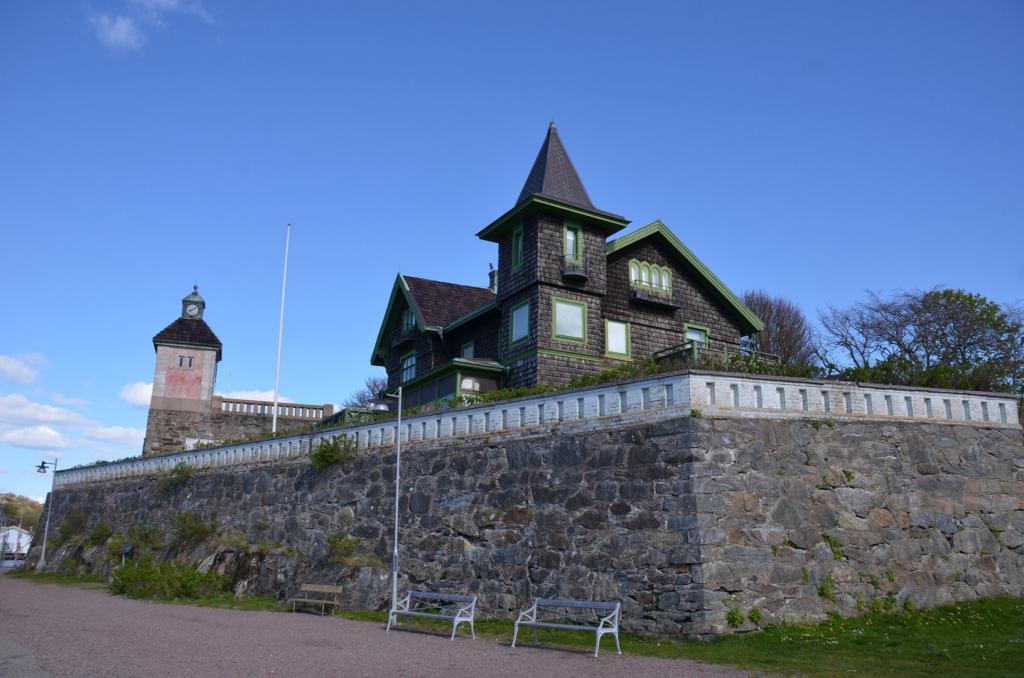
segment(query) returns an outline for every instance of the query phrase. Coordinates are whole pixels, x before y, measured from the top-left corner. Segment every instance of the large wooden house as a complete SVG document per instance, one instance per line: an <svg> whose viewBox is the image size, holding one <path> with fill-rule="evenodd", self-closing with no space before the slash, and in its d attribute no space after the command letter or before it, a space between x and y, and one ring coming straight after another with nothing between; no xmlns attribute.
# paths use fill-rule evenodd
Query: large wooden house
<svg viewBox="0 0 1024 678"><path fill-rule="evenodd" d="M598 372L608 367L672 352L675 348L713 345L738 346L740 338L762 330L762 322L659 220L618 238L610 239L630 223L624 217L595 208L558 136L552 123L515 206L476 234L498 245L498 269L491 272L490 287L476 287L397 275L370 362L387 369L389 387L403 386L407 407L503 388L567 383L575 376Z"/></svg>

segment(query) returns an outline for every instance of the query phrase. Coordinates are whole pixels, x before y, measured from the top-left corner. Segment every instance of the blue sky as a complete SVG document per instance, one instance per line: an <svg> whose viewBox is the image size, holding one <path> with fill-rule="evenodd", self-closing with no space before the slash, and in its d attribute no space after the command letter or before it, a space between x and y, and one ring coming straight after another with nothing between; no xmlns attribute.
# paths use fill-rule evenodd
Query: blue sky
<svg viewBox="0 0 1024 678"><path fill-rule="evenodd" d="M481 286L496 249L472 234L513 205L550 120L554 121L597 207L632 218L634 228L660 217L736 292L759 287L795 300L811 317L828 304L848 305L870 291L959 286L1007 303L1024 300L1024 3L1002 2L378 3L293 3L162 0L93 0L57 3L7 2L0 9L0 265L8 282L0 338L0 489L41 497L50 483L31 467L55 451L64 466L137 453L147 411L126 387L153 380L152 336L180 313L180 300L196 281L208 303L206 318L225 344L218 392L271 390L285 223L294 224L281 386L283 395L306 402L340 402L372 371L367 361L396 271Z"/></svg>

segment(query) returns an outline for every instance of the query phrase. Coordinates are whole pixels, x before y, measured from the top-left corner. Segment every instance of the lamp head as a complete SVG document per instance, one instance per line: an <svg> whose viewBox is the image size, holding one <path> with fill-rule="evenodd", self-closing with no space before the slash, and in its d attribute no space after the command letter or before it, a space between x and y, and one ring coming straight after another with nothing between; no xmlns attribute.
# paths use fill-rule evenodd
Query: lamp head
<svg viewBox="0 0 1024 678"><path fill-rule="evenodd" d="M37 472L40 473L46 473L47 471L47 463L43 460L36 468Z"/></svg>
<svg viewBox="0 0 1024 678"><path fill-rule="evenodd" d="M381 401L373 401L369 406L369 410L372 412L388 412L390 409L386 403Z"/></svg>

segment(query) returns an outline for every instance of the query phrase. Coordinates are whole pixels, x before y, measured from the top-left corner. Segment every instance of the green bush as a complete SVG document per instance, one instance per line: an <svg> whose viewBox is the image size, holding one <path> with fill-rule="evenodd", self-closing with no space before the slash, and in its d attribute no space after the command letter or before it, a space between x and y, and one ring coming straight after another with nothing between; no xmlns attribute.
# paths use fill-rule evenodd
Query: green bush
<svg viewBox="0 0 1024 678"><path fill-rule="evenodd" d="M104 545L114 532L106 522L100 522L93 527L86 538L88 543L93 546Z"/></svg>
<svg viewBox="0 0 1024 678"><path fill-rule="evenodd" d="M690 416L693 418L700 418L704 415L700 409L693 408L690 412Z"/></svg>
<svg viewBox="0 0 1024 678"><path fill-rule="evenodd" d="M135 598L149 598L163 600L205 598L219 594L230 589L231 583L230 579L215 572L200 573L194 566L180 562L164 563L155 563L151 556L145 555L125 563L114 571L110 588L113 593Z"/></svg>
<svg viewBox="0 0 1024 678"><path fill-rule="evenodd" d="M749 610L747 617L749 621L753 624L758 625L762 618L762 612L758 607L754 607Z"/></svg>
<svg viewBox="0 0 1024 678"><path fill-rule="evenodd" d="M210 537L216 530L215 524L205 522L198 513L192 512L184 512L175 516L172 520L172 525L176 539L182 542L191 542L196 543L204 541Z"/></svg>
<svg viewBox="0 0 1024 678"><path fill-rule="evenodd" d="M732 609L727 613L726 620L730 628L739 628L745 620L745 616L741 609Z"/></svg>
<svg viewBox="0 0 1024 678"><path fill-rule="evenodd" d="M192 476L192 468L183 462L178 462L172 469L168 475L160 479L157 487L164 492L172 492L184 486Z"/></svg>
<svg viewBox="0 0 1024 678"><path fill-rule="evenodd" d="M78 508L71 508L65 515L58 529L57 535L54 541L55 546L69 541L84 532L87 520L87 516L84 511Z"/></svg>
<svg viewBox="0 0 1024 678"><path fill-rule="evenodd" d="M327 557L330 562L339 564L343 564L355 555L362 539L346 533L335 533L329 536L327 540Z"/></svg>
<svg viewBox="0 0 1024 678"><path fill-rule="evenodd" d="M347 462L354 458L356 453L356 441L354 437L340 435L323 440L309 455L312 466L318 470L323 470L331 466Z"/></svg>
<svg viewBox="0 0 1024 678"><path fill-rule="evenodd" d="M157 550L163 546L164 540L162 532L156 526L146 523L141 525L135 525L129 528L127 535L127 543L138 549Z"/></svg>

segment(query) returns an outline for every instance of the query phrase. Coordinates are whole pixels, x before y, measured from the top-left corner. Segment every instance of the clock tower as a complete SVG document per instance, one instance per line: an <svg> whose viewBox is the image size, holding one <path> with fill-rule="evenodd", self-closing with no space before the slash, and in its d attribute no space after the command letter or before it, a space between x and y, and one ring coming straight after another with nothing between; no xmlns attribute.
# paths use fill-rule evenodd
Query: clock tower
<svg viewBox="0 0 1024 678"><path fill-rule="evenodd" d="M163 452L172 441L181 440L183 433L204 429L211 410L218 364L222 357L222 344L204 319L206 303L195 285L192 292L182 299L181 316L153 337L156 360L152 393L143 454Z"/></svg>

